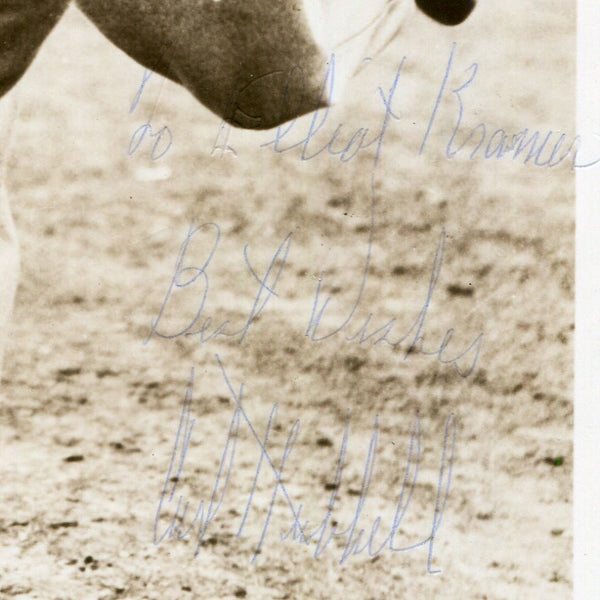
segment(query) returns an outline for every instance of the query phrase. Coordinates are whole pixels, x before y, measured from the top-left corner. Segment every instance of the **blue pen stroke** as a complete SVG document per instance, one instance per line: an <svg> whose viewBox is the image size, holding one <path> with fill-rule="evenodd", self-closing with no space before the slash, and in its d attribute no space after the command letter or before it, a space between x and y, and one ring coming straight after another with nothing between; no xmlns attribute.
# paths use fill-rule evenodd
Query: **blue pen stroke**
<svg viewBox="0 0 600 600"><path fill-rule="evenodd" d="M301 420L297 417L289 429L280 459L277 464L270 449L272 432L278 409L277 402L272 405L262 438L243 405L244 383L236 390L220 357L216 354L215 359L234 406L221 458L209 499L197 501L195 511L193 502L182 494L176 495L196 422L191 413L194 389L194 372L192 368L181 412L172 452L155 514L153 539L156 546L166 541L176 541L195 537L194 557L199 554L208 531L217 518L226 496L230 491L230 483L234 468L240 426L246 426L260 453L247 499L235 537L241 539L251 518L251 510L259 494L257 483L263 468L273 477L273 487L265 491L270 498L250 562L254 563L272 537L267 537L269 529L275 526L274 507L280 495L284 500L288 524L275 540L281 543L296 543L308 548L315 541L312 557L319 560L326 551L338 551L340 566L353 557L365 555L372 559L384 552L398 553L427 548L426 573L437 574L442 570L433 568L435 540L441 528L450 493L455 455L457 430L454 413L446 418L436 492L428 533L417 541L408 544L399 542L400 532L418 482L423 452L419 415L415 419L410 437L401 488L397 494L392 519L385 523L382 515L364 512L376 471L379 437L379 417L375 416L363 470L361 485L353 517L345 527L340 526L336 517L339 489L342 483L350 438L350 412L347 411L333 482L323 518L312 521L303 519L304 505L293 497L284 479L292 481L294 471L286 468L301 433ZM174 505L174 514L161 531L160 524L169 505ZM332 543L340 539L344 544L342 549ZM235 477L240 482L241 473Z"/></svg>
<svg viewBox="0 0 600 600"><path fill-rule="evenodd" d="M131 156L137 152L146 138L150 140L151 147L149 153L150 158L155 162L167 154L171 147L173 142L173 136L171 131L167 125L155 129L152 123L152 119L157 107L163 88L166 79L162 77L159 92L147 120L136 128L130 139L127 152ZM144 92L148 82L154 74L150 69L144 69L141 82L137 90L129 109L129 114L133 114L136 110Z"/></svg>

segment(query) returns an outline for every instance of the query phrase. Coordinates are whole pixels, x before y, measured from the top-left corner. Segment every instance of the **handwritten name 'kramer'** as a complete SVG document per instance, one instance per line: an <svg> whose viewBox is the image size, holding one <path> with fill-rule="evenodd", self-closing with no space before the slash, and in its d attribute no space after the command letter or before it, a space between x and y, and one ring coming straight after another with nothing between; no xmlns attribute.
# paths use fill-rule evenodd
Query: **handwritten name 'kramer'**
<svg viewBox="0 0 600 600"><path fill-rule="evenodd" d="M379 431L378 419L375 420L365 461L362 482L353 517L345 527L340 526L336 517L337 498L345 467L349 436L349 418L346 423L335 470L335 477L327 507L321 520L313 523L303 518L303 505L293 499L283 478L292 478L286 471L286 464L293 450L302 424L298 418L290 429L278 467L275 463L269 443L269 439L277 411L277 403L272 407L262 439L242 405L244 385L236 392L219 357L216 356L223 378L235 407L209 502L200 499L194 512L191 501L182 494L176 494L182 475L195 424L191 414L194 384L194 371L192 370L181 413L171 457L156 510L154 529L154 544L158 546L163 542L195 538L194 557L199 554L201 547L218 515L227 494L234 465L239 428L243 423L247 426L260 452L254 478L243 515L236 534L237 539L243 534L255 496L259 475L263 469L272 475L273 485L264 523L251 560L255 561L265 543L267 532L273 521L273 509L278 498L282 498L287 508L288 517L287 530L278 537L281 543L289 540L307 546L314 542L313 558L318 559L335 540L345 542L342 549L339 543L334 546L342 551L338 563L343 564L351 557L366 554L372 559L385 551L393 553L410 551L427 547L427 573L441 573L433 567L434 544L441 526L450 491L455 452L456 430L455 417L451 413L446 422L441 454L437 490L432 508L431 523L426 534L422 539L407 545L399 544L400 530L418 480L422 452L419 418L415 421L410 441L402 485L398 493L393 518L386 524L384 518L369 511L369 523L365 523L367 515L363 513L375 471ZM166 516L169 523L161 531L161 523Z"/></svg>

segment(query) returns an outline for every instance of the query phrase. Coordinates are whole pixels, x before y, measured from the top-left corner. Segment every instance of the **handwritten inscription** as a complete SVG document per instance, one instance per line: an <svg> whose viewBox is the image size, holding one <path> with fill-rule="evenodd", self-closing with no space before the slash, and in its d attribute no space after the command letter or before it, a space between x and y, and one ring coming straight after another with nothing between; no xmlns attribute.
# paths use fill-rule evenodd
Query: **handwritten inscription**
<svg viewBox="0 0 600 600"><path fill-rule="evenodd" d="M367 450L361 459L362 481L350 504L340 498L351 441L349 412L331 466L332 482L311 510L293 494L295 452L303 428L300 416L286 432L282 449L274 443L279 406L275 403L262 423L250 416L244 397L244 385L233 385L219 357L215 356L233 408L216 471L208 476L208 497L200 498L182 490L191 461L189 451L193 444L196 422L193 416L194 374L192 370L154 519L154 544L191 540L196 558L222 520L228 520L236 539L253 537L249 562L255 562L268 543L297 544L307 548L315 559L334 553L340 565L358 556L374 558L382 554L426 550L426 573L440 573L434 564L434 550L450 495L457 433L454 414L447 416L441 446L436 494L427 506L427 529L409 539L403 528L417 489L423 454L420 419L415 419L406 453L400 460L404 479L393 492L389 514L370 508L378 470L379 416L374 418ZM335 96L336 64L332 54L322 90L323 107L304 119L297 119L276 128L262 147L278 154L295 153L302 162L324 157L348 164L365 151L372 152L370 226L360 265L348 278L348 288L327 294L328 272L321 270L305 303L297 334L317 344L328 340L392 350L402 361L417 353L452 367L461 378L469 377L478 365L484 338L483 332L460 344L454 328L437 331L431 307L439 299L438 288L444 265L446 233L442 228L432 242L432 252L423 258L426 272L416 307L409 315L380 314L368 304L374 246L377 172L390 126L402 124L401 85L407 58L403 56L390 79L377 88L379 110L375 128L334 126L326 99ZM249 283L247 305L236 319L209 312L218 291L217 257L223 252L221 227L214 221L200 224L191 223L182 242L163 299L144 343L156 338L168 340L183 338L203 345L224 338L247 344L257 318L269 327L268 317L282 298L282 284L295 249L291 233L272 244L265 267L258 269L247 244L239 252ZM414 151L426 156L440 140L446 160L515 161L527 166L552 169L563 164L575 169L594 166L600 159L581 158L582 138L559 130L542 131L529 126L513 132L484 121L469 127L469 99L476 86L480 66L475 62L457 67L456 44L451 49L427 123L422 122ZM230 127L222 122L214 141L211 155L237 155ZM236 463L241 433L248 434L258 458L249 466ZM134 153L148 134L154 140L153 153L160 139L148 120L131 139ZM433 134L439 126L441 103L450 108L451 126L446 137ZM232 495L235 486L243 510L226 511L223 507L239 500ZM177 298L184 294L194 299L181 313ZM131 107L134 111L147 83L146 74ZM259 485L267 477L269 485Z"/></svg>
<svg viewBox="0 0 600 600"><path fill-rule="evenodd" d="M402 524L407 514L419 476L422 454L420 423L416 418L410 440L403 479L390 523L385 523L382 515L365 510L376 467L379 432L379 421L375 419L364 465L363 476L353 516L347 525L341 527L336 511L338 507L338 489L342 483L350 435L348 418L344 430L331 491L323 517L320 521L312 522L304 518L304 506L293 499L288 487L291 477L286 468L301 430L301 420L297 418L289 431L278 467L269 443L278 409L277 403L272 406L263 438L244 407L244 385L236 392L218 355L216 357L234 408L210 499L194 501L177 492L186 464L186 457L194 431L195 421L192 417L194 374L192 370L175 437L172 453L157 507L154 526L154 542L156 546L166 541L195 539L194 557L198 555L224 503L235 468L236 448L240 426L247 427L260 453L251 487L235 536L240 539L246 529L251 508L257 501L257 481L263 470L271 475L273 486L255 550L250 560L254 562L265 544L268 530L275 526L274 506L279 498L283 498L287 516L279 537L280 542L294 542L305 546L317 542L312 553L316 560L327 550L340 549L339 541L345 542L338 560L341 565L352 557L367 554L371 559L386 551L393 553L413 551L423 547L427 548L426 569L428 573L440 573L433 566L435 540L440 530L451 487L456 438L455 418L452 414L447 418L442 445L436 494L431 509L430 526L423 538L403 546L400 541Z"/></svg>
<svg viewBox="0 0 600 600"><path fill-rule="evenodd" d="M578 135L568 143L566 133L559 131L530 131L529 127L511 135L501 128L495 128L483 122L467 131L463 131L463 119L465 110L464 93L475 81L479 68L478 63L472 63L466 71L465 82L451 90L457 111L455 125L446 147L445 154L448 159L453 159L464 151L469 152L467 157L471 160L478 158L501 160L507 158L514 160L522 160L524 164L531 164L535 166L552 168L558 166L570 156L572 169L592 166L600 160L583 163L578 162L578 153L582 138ZM456 44L454 44L451 51L433 110L418 154L424 153L442 98L446 92L449 75L453 66Z"/></svg>
<svg viewBox="0 0 600 600"><path fill-rule="evenodd" d="M466 349L449 358L447 351L454 334L454 329L448 329L438 347L433 349L425 349L425 327L428 313L442 268L446 233L442 230L435 253L425 300L415 321L406 331L398 333L397 317L389 319L381 325L374 324L374 316L371 311L362 324L355 326L356 315L366 289L372 255L372 248L374 229L374 214L375 192L372 188L371 225L363 271L357 279L360 282L356 293L356 300L346 318L337 326L325 333L320 333L321 323L330 303L331 297L321 298L321 287L326 274L322 271L316 289L310 318L305 334L314 342L322 341L344 333L346 342L355 342L361 345L367 342L373 345L385 345L394 350L404 348L405 360L411 353L435 356L442 364L452 364L459 375L466 377L472 373L478 361L484 334L479 334ZM466 368L459 365L462 359L469 364Z"/></svg>
<svg viewBox="0 0 600 600"><path fill-rule="evenodd" d="M213 146L211 153L211 156L216 156L222 157L228 154L232 154L233 156L237 156L237 151L229 143L229 139L231 132L231 126L224 121L222 121L219 127Z"/></svg>
<svg viewBox="0 0 600 600"><path fill-rule="evenodd" d="M175 270L157 317L152 323L150 332L145 342L146 343L154 336L167 339L173 339L183 336L197 336L202 344L222 336L236 339L242 344L252 324L266 308L272 297L276 295L276 289L286 263L292 240L292 234L288 235L276 250L264 275L260 278L250 263L247 245L243 253L246 266L258 286L256 295L243 326L232 330L230 321L224 320L215 326L213 318L204 314L205 307L210 289L210 266L220 242L221 234L219 226L215 223L206 223L199 226L190 225L187 235L181 246L176 262ZM198 308L185 327L173 332L166 332L159 328L172 298L177 291L184 289L191 290L198 299ZM202 232L208 232L210 243L208 254L202 264L193 266L183 266L192 241Z"/></svg>
<svg viewBox="0 0 600 600"><path fill-rule="evenodd" d="M173 137L169 127L165 125L155 130L152 124L152 113L144 124L139 125L132 135L128 147L128 154L132 155L136 153L148 135L150 141L151 147L149 154L151 159L155 161L165 156L171 147L173 142ZM132 114L135 112L145 90L147 84L154 73L150 70L144 69L142 79L128 113Z"/></svg>
<svg viewBox="0 0 600 600"><path fill-rule="evenodd" d="M276 249L264 274L258 274L249 259L247 245L243 250L243 258L256 291L243 322L236 324L204 313L211 290L211 264L219 247L221 236L220 227L215 223L206 223L198 226L191 224L177 256L175 268L157 316L152 322L146 344L154 337L172 340L181 337L193 337L202 345L223 336L243 343L255 321L278 296L277 289L284 272L292 246L292 233L288 235ZM323 271L318 280L304 335L316 344L337 336L347 343L378 345L395 350L403 350L405 359L412 354L420 354L436 358L442 364L452 365L461 377L468 377L477 365L484 337L482 332L465 348L451 352L454 329L448 329L442 339L431 347L426 344L427 317L442 269L446 233L442 231L435 251L429 279L422 306L411 325L400 333L397 316L379 323L377 316L370 312L363 322L356 323L358 310L363 303L363 297L368 282L369 268L372 256L372 234L369 238L363 269L354 279L359 282L355 300L349 313L338 326L323 332L322 320L331 306L329 297L323 297L322 285L326 275ZM173 330L163 326L163 319L167 319L170 305L176 294L184 292L191 294L197 300L193 313L185 317L185 325ZM209 241L205 256L193 265L187 265L186 260L192 242L200 235L207 235Z"/></svg>
<svg viewBox="0 0 600 600"><path fill-rule="evenodd" d="M445 146L445 156L449 160L464 156L469 160L513 160L529 166L552 168L568 162L572 169L593 167L600 162L600 158L580 159L584 138L580 135L573 136L561 130L538 130L531 127L525 127L515 132L510 132L497 125L481 122L470 128L464 125L468 93L475 84L480 67L475 61L468 66L461 84L448 90L449 75L457 70L454 65L456 44L453 44L433 108L418 149L418 154L423 156L430 144L430 135L438 118L439 108L444 97L450 94L454 108L454 126ZM378 165L389 123L402 121L402 116L398 108L393 105L399 90L400 76L407 59L405 55L401 60L390 86L386 90L382 85L377 89L382 105L382 123L378 131L374 133L364 126L350 132L342 123L337 125L332 133L327 133L326 125L330 117L330 107L314 111L310 120L295 120L277 127L273 138L262 144L262 148L270 148L277 153L286 153L298 149L300 160L307 161L323 155L334 156L342 162L350 162L362 151L375 148L374 166ZM323 87L323 100L334 95L335 81L335 55L331 56ZM591 154L588 148L584 154Z"/></svg>
<svg viewBox="0 0 600 600"><path fill-rule="evenodd" d="M316 137L328 120L330 112L330 107L314 111L306 132L301 139L284 145L284 141L298 132L298 120L293 120L288 124L277 127L274 138L261 146L270 147L277 153L285 153L301 147L300 159L304 161L311 160L324 153L338 157L341 162L348 162L352 160L363 150L375 147L374 166L377 166L387 130L391 119L400 120L400 116L393 111L393 104L406 58L402 57L390 86L386 91L382 86L378 90L383 107L382 123L378 132L372 135L367 127L362 127L348 134L344 130L344 126L339 124L329 139L325 142L316 143ZM335 56L331 55L322 93L322 101L334 95L335 77Z"/></svg>

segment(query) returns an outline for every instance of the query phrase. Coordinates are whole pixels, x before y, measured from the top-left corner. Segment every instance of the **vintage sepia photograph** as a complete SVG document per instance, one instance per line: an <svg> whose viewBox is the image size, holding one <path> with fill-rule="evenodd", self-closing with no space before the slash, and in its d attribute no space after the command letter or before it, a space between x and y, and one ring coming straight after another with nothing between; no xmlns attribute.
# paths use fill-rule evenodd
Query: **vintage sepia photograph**
<svg viewBox="0 0 600 600"><path fill-rule="evenodd" d="M575 279L575 174L600 162L600 149L593 133L576 131L576 3L569 2L442 0L118 0L0 0L0 599L87 600L247 599L564 600L573 597L573 502Z"/></svg>

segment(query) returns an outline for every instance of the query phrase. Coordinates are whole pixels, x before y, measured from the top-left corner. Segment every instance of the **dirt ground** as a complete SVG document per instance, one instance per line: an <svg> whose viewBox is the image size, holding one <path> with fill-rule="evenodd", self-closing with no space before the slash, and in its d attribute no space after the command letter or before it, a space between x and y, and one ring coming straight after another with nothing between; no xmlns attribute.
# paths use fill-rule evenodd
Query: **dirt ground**
<svg viewBox="0 0 600 600"><path fill-rule="evenodd" d="M219 120L181 88L154 75L147 82L137 106L130 111L145 71L108 43L76 9L69 10L18 87L20 111L7 183L20 233L22 276L4 374L1 426L0 598L105 599L255 598L260 599L565 599L571 597L572 511L574 180L569 158L554 167L541 166L562 132L567 140L556 161L574 137L575 4L508 0L481 4L467 24L445 30L414 12L400 37L351 82L339 107L297 120L274 145L275 132L219 131ZM530 148L498 158L499 131L552 134L547 150L526 160ZM461 152L446 154L463 101L463 116L452 152L474 131ZM386 110L377 86L392 103L387 127L381 136ZM427 138L426 133L444 79L445 86ZM380 134L383 143L357 149ZM145 138L131 136L148 122Z"/></svg>

